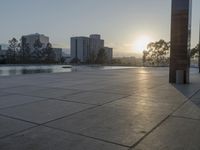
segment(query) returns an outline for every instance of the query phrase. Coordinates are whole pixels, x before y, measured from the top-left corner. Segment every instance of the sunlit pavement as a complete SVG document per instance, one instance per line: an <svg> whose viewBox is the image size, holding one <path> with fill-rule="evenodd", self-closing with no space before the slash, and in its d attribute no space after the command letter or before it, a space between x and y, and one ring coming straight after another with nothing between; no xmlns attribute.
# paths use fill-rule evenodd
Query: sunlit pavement
<svg viewBox="0 0 200 150"><path fill-rule="evenodd" d="M133 69L109 70L94 70L68 73L46 74L40 74L5 77L0 77L0 150L169 150L200 150L200 144L200 76L194 68L191 72L191 85L172 85L168 83L168 68L135 68Z"/></svg>

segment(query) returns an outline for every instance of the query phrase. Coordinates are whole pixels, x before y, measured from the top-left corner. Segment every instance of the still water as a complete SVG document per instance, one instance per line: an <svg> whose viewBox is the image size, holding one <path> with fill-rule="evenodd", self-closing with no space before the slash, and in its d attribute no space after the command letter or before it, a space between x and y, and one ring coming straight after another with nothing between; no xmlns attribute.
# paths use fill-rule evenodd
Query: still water
<svg viewBox="0 0 200 150"><path fill-rule="evenodd" d="M11 65L6 65L4 66L0 66L0 76L4 76L17 75L27 74L44 73L48 73L65 72L71 72L72 70L71 66L66 66L64 67L69 67L67 68L63 68L64 66L62 65L17 65L9 66Z"/></svg>
<svg viewBox="0 0 200 150"><path fill-rule="evenodd" d="M95 69L102 70L109 70L122 69L135 68L133 67L115 66L79 66L61 65L0 65L0 76L4 76L19 75L27 74L44 73L53 73L70 72L84 71L97 70Z"/></svg>

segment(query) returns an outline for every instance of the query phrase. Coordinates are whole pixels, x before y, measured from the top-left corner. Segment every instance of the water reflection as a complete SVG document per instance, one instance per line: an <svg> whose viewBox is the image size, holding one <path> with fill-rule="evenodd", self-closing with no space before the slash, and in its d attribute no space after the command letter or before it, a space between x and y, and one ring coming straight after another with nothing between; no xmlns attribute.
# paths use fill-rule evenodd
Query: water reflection
<svg viewBox="0 0 200 150"><path fill-rule="evenodd" d="M71 72L72 70L71 66L65 67L67 66L63 67L63 65L47 65L43 66L35 65L37 66L32 65L34 66L30 66L26 65L28 66L0 66L0 76L4 76L17 75L29 74L42 73L49 73L66 72Z"/></svg>
<svg viewBox="0 0 200 150"><path fill-rule="evenodd" d="M78 72L84 71L101 70L111 70L122 69L139 68L137 67L116 66L88 66L84 65L78 66L73 66L73 67L69 65L13 65L15 66L9 65L3 65L5 66L0 66L0 76L20 75L27 74L44 73L53 73L70 72L75 72L80 71Z"/></svg>

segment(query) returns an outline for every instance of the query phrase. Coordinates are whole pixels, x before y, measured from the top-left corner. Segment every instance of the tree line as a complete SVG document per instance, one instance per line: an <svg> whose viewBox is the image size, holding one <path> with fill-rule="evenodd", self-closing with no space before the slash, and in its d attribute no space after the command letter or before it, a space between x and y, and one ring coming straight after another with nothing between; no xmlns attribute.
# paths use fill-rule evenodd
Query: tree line
<svg viewBox="0 0 200 150"><path fill-rule="evenodd" d="M52 47L52 44L50 43L47 44L45 48L43 48L43 46L39 39L35 41L33 48L35 49L31 50L30 45L26 42L26 38L22 37L20 43L16 38L12 38L8 43L9 43L8 49L5 56L1 56L3 57L0 61L0 63L9 64L28 64L47 63L47 64L54 63L59 63L57 62L56 61L56 55Z"/></svg>
<svg viewBox="0 0 200 150"><path fill-rule="evenodd" d="M146 66L169 66L170 60L170 42L166 42L166 41L161 39L161 40L154 42L152 42L147 45L147 49L143 51L143 65ZM190 57L193 59L199 57L199 44L196 45L198 46L196 46L190 50Z"/></svg>
<svg viewBox="0 0 200 150"><path fill-rule="evenodd" d="M103 48L102 48L98 51L97 55L94 51L89 52L89 55L86 61L86 64L108 64L112 62L109 62L109 60L105 49ZM71 63L78 63L82 62L77 58L75 58L71 60Z"/></svg>

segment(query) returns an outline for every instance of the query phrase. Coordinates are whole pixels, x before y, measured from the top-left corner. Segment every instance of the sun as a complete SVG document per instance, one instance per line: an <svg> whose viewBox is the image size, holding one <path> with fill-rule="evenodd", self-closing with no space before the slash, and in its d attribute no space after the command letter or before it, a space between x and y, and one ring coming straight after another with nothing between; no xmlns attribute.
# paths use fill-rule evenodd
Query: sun
<svg viewBox="0 0 200 150"><path fill-rule="evenodd" d="M141 53L142 52L146 49L148 44L151 42L151 38L145 35L141 36L140 36L134 41L133 45L134 43L133 48L133 50L137 52L137 53Z"/></svg>

